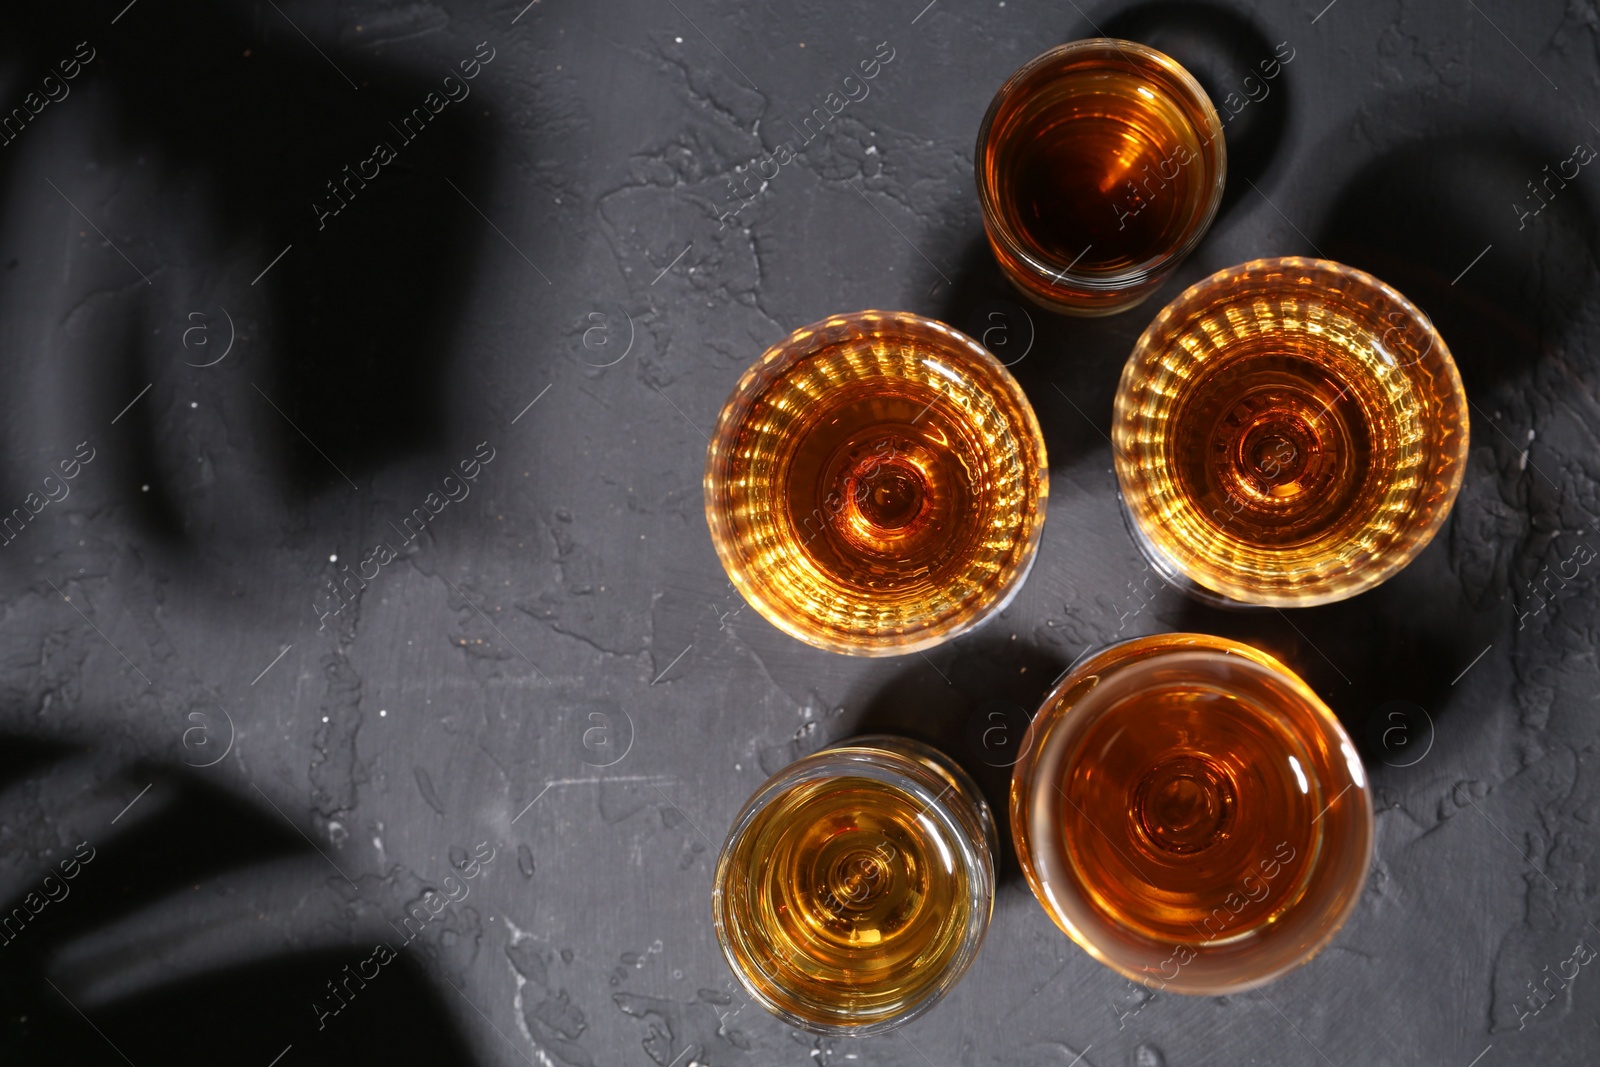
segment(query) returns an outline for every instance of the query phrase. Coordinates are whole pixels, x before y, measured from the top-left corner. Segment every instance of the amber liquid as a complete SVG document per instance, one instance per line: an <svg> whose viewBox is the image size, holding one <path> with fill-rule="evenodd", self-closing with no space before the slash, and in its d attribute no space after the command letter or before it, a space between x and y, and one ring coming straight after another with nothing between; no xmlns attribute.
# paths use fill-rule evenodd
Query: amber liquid
<svg viewBox="0 0 1600 1067"><path fill-rule="evenodd" d="M1397 421L1376 381L1342 373L1340 365L1266 336L1236 348L1225 363L1195 377L1172 416L1174 473L1179 493L1210 522L1217 535L1260 548L1290 548L1320 543L1330 555L1359 533L1358 525L1371 520L1383 488L1395 479Z"/></svg>
<svg viewBox="0 0 1600 1067"><path fill-rule="evenodd" d="M1466 400L1449 353L1425 319L1370 277L1323 260L1262 260L1218 273L1185 293L1146 331L1122 376L1113 431L1119 480L1147 552L1164 572L1179 571L1205 595L1240 602L1282 605L1322 603L1355 594L1390 575L1424 547L1448 512L1465 467Z"/></svg>
<svg viewBox="0 0 1600 1067"><path fill-rule="evenodd" d="M891 599L908 591L917 599L926 595L926 587L941 584L970 558L983 528L986 508L974 497L985 464L980 436L959 411L935 390L916 381L889 379L847 387L830 397L828 405L801 416L790 430L798 438L787 464L787 519L813 563L833 581L857 592Z"/></svg>
<svg viewBox="0 0 1600 1067"><path fill-rule="evenodd" d="M1330 799L1320 788L1302 789L1290 760L1296 759L1303 775L1312 762L1307 743L1290 729L1288 720L1241 703L1224 691L1197 685L1173 685L1126 700L1104 714L1084 738L1084 751L1097 754L1062 785L1062 830L1079 877L1090 889L1096 906L1112 920L1145 936L1177 944L1203 944L1246 937L1271 924L1307 892L1322 829L1315 816Z"/></svg>
<svg viewBox="0 0 1600 1067"><path fill-rule="evenodd" d="M1116 273L1135 268L1169 252L1190 229L1194 216L1203 210L1210 192L1201 159L1202 141L1186 112L1158 85L1135 70L1108 68L1097 67L1076 74L1069 67L1042 89L1008 139L990 141L988 166L1003 177L997 193L1026 249L1045 262L1073 266L1072 271Z"/></svg>
<svg viewBox="0 0 1600 1067"><path fill-rule="evenodd" d="M717 548L742 593L776 624L798 637L837 651L892 655L931 644L991 611L1016 589L1037 545L1047 481L1042 439L1026 399L1006 372L966 338L912 317L861 313L799 332L754 370L726 409L707 466L707 510Z"/></svg>
<svg viewBox="0 0 1600 1067"><path fill-rule="evenodd" d="M1050 916L1085 949L1132 979L1177 992L1218 994L1251 987L1309 959L1332 937L1358 900L1371 856L1372 813L1361 762L1332 713L1300 679L1258 649L1206 635L1166 634L1113 645L1076 667L1048 698L1033 723L1012 783L1012 825L1025 875Z"/></svg>
<svg viewBox="0 0 1600 1067"><path fill-rule="evenodd" d="M725 859L726 928L733 932L732 949L743 975L768 1002L811 1023L834 1024L844 1017L863 1023L891 1016L925 996L944 976L944 967L962 950L973 904L969 871L950 862L951 844L938 838L924 805L911 793L875 779L844 777L804 783L769 802Z"/></svg>

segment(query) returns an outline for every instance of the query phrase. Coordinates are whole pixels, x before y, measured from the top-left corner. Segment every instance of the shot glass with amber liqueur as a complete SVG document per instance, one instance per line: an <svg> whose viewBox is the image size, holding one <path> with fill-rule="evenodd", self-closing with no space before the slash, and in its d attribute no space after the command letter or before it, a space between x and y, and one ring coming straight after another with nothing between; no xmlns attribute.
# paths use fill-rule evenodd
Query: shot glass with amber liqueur
<svg viewBox="0 0 1600 1067"><path fill-rule="evenodd" d="M1178 588L1215 605L1309 606L1337 601L1370 589L1398 572L1426 547L1446 519L1462 482L1469 441L1468 405L1459 374L1447 347L1424 312L1371 274L1331 261L1292 257L1258 260L1220 271L1183 292L1145 329L1124 369L1115 400L1112 435L1117 474L1132 536L1154 568Z"/></svg>
<svg viewBox="0 0 1600 1067"><path fill-rule="evenodd" d="M1092 655L1058 683L1032 722L1013 776L1010 804L1012 834L1025 876L1041 905L1062 930L1092 956L1134 981L1174 992L1217 995L1246 990L1306 962L1330 941L1355 908L1370 870L1374 832L1370 791L1360 758L1335 716L1300 678L1271 656L1248 645L1199 634L1163 634L1117 644Z"/></svg>
<svg viewBox="0 0 1600 1067"><path fill-rule="evenodd" d="M996 831L990 811L973 781L954 763L930 746L900 738L872 734L806 757L774 776L757 791L736 819L718 860L712 897L716 932L730 966L750 997L787 1023L814 1033L862 1037L896 1028L927 1011L956 984L975 958L990 919L995 881Z"/></svg>
<svg viewBox="0 0 1600 1067"><path fill-rule="evenodd" d="M1023 294L1048 309L1076 315L1107 315L1132 307L1147 298L1197 245L1215 217L1225 184L1226 152L1220 119L1203 88L1179 63L1159 51L1131 41L1097 38L1057 46L1023 65L997 92L980 127L975 156L977 187L989 242L1002 271Z"/></svg>
<svg viewBox="0 0 1600 1067"><path fill-rule="evenodd" d="M706 513L713 544L730 578L744 598L778 628L817 647L857 655L888 656L925 649L966 631L1005 606L1018 590L1036 556L1049 479L1043 438L1029 401L1008 371L978 343L942 323L908 313L867 311L834 317L797 331L765 353L741 378L721 414L708 453L704 484Z"/></svg>

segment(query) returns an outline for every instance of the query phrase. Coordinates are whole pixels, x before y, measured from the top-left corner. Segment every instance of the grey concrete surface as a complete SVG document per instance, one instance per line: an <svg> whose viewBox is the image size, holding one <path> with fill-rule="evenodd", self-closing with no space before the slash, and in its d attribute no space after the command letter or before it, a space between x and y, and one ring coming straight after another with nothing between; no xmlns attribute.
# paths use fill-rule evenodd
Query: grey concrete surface
<svg viewBox="0 0 1600 1067"><path fill-rule="evenodd" d="M27 508L0 553L0 900L31 911L0 948L0 1063L715 1065L1417 1065L1585 1064L1600 1058L1600 992L1578 945L1598 947L1595 545L1600 545L1596 170L1545 183L1581 145L1600 146L1600 12L1591 0L1148 4L973 0L761 5L715 0L96 2L10 6L0 18L0 115L24 107L0 146L0 509ZM1151 996L1099 966L1052 927L1008 857L981 960L944 1004L899 1034L859 1042L812 1039L744 1004L716 947L708 905L714 853L737 808L771 770L867 726L941 741L1001 797L1005 775L972 740L989 711L1031 709L1067 662L1122 635L1204 629L1258 642L1301 670L1365 746L1379 810L1376 866L1353 920L1314 963L1255 993L1216 999ZM1289 613L1223 615L1155 589L1123 528L1105 435L1119 366L1155 309L1197 278L1250 257L1318 253L1375 271L1427 308L1457 355L1473 404L1471 465L1454 516L1416 563L1386 586L1341 605ZM1053 485L1038 566L1004 617L927 655L866 662L802 648L740 605L710 549L699 490L708 432L737 375L771 342L830 313L868 307L914 310L977 334L1014 366L1046 429ZM972 142L989 97L1011 70L1050 44L1103 32L1147 41L1184 61L1231 110L1229 197L1205 243L1147 307L1095 322L1024 312L986 254L972 180ZM882 53L877 77L766 183L741 180L859 67ZM1243 79L1283 43L1294 54L1264 96Z"/></svg>

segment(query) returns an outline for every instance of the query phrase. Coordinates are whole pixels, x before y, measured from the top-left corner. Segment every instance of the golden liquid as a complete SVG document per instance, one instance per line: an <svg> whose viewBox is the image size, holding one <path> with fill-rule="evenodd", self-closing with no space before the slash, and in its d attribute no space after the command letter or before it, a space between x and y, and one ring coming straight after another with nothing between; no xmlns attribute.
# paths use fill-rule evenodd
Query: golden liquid
<svg viewBox="0 0 1600 1067"><path fill-rule="evenodd" d="M803 413L790 425L795 439L783 465L788 487L785 518L818 570L841 585L889 600L926 597L925 586L942 584L963 569L963 560L983 549L976 543L983 533L984 503L975 498L984 462L978 442L959 410L922 382L886 377L881 380L849 383L830 396L828 404Z"/></svg>
<svg viewBox="0 0 1600 1067"><path fill-rule="evenodd" d="M1179 297L1146 331L1124 371L1116 402L1113 436L1119 480L1145 549L1166 572L1176 571L1223 599L1288 606L1335 601L1377 584L1421 552L1447 514L1463 475L1467 438L1466 400L1453 362L1425 316L1371 276L1326 261L1283 259L1257 261L1216 274Z"/></svg>
<svg viewBox="0 0 1600 1067"><path fill-rule="evenodd" d="M1270 335L1246 338L1231 349L1228 358L1200 370L1186 386L1170 422L1175 485L1184 498L1203 510L1218 530L1247 545L1280 550L1321 543L1323 551L1336 550L1353 531L1350 527L1378 509L1381 490L1397 481L1399 421L1414 416L1410 389L1396 390L1392 403L1373 378L1343 372L1337 363L1294 354L1295 342Z"/></svg>
<svg viewBox="0 0 1600 1067"><path fill-rule="evenodd" d="M927 807L911 793L872 777L842 777L804 783L773 799L744 832L719 869L728 946L743 976L765 1002L815 1024L870 1023L895 1016L925 997L946 978L945 970L965 948L973 903L972 873L952 857L958 854L945 828L926 816Z"/></svg>
<svg viewBox="0 0 1600 1067"><path fill-rule="evenodd" d="M1209 191L1201 158L1202 140L1185 110L1166 93L1153 91L1148 76L1119 66L1085 69L1081 75L1069 66L1030 103L1028 116L1008 141L990 144L1001 201L1025 247L1046 262L1075 263L1076 272L1123 272L1170 251L1189 228L1191 217L1203 208Z"/></svg>
<svg viewBox="0 0 1600 1067"><path fill-rule="evenodd" d="M862 312L798 331L748 371L724 411L709 454L706 478L707 516L720 557L742 594L777 626L820 647L861 654L898 654L934 644L974 624L1016 590L1037 547L1048 485L1044 446L1033 412L1009 373L973 341L942 325L905 314Z"/></svg>
<svg viewBox="0 0 1600 1067"><path fill-rule="evenodd" d="M1310 957L1341 924L1361 892L1371 848L1371 808L1358 758L1331 713L1300 680L1257 650L1215 638L1180 634L1140 639L1103 651L1072 673L1042 709L1030 742L1047 749L1020 762L1013 790L1013 827L1029 880L1043 899L1064 902L1053 916L1095 955L1137 980L1186 992L1214 992L1265 979Z"/></svg>
<svg viewBox="0 0 1600 1067"><path fill-rule="evenodd" d="M1088 41L1044 54L1017 74L997 95L979 142L977 168L993 247L1002 267L1023 290L1043 302L1086 313L1108 313L1138 302L1193 245L1214 215L1226 160L1220 125L1203 91L1171 58L1130 42Z"/></svg>
<svg viewBox="0 0 1600 1067"><path fill-rule="evenodd" d="M1116 922L1149 937L1190 944L1249 935L1272 922L1313 888L1314 868L1305 862L1320 848L1321 824L1312 821L1329 799L1319 782L1302 791L1289 761L1293 756L1303 768L1312 763L1309 742L1291 726L1305 709L1287 714L1238 701L1222 687L1175 683L1137 695L1108 710L1084 738L1084 750L1096 756L1079 764L1061 787L1061 830L1078 877L1097 907ZM1235 893L1248 899L1234 912L1226 903Z"/></svg>

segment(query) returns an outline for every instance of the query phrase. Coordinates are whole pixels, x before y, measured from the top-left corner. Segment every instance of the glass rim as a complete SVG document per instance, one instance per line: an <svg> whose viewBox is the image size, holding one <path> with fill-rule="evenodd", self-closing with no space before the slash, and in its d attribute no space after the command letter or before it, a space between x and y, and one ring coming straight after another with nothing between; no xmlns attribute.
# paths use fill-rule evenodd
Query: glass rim
<svg viewBox="0 0 1600 1067"><path fill-rule="evenodd" d="M770 776L745 803L733 823L718 854L713 880L712 905L714 928L724 959L749 998L782 1021L805 1032L830 1036L867 1037L889 1032L923 1015L941 1001L969 971L987 935L997 884L997 834L992 817L983 819L987 804L976 784L955 761L933 746L898 736L873 734L856 736L803 757ZM746 972L735 951L725 918L727 864L733 849L767 805L785 793L808 782L861 776L899 788L912 795L937 822L958 851L973 897L982 897L984 905L971 907L959 950L945 966L943 976L914 1002L892 1014L866 1022L823 1023L799 1015L765 994ZM945 797L951 791L940 775L903 748L926 753L952 775L952 780L977 810L978 826L968 826Z"/></svg>
<svg viewBox="0 0 1600 1067"><path fill-rule="evenodd" d="M1037 274L1052 279L1051 285L1067 284L1089 291L1111 293L1147 281L1191 254L1209 230L1218 213L1226 183L1227 156L1221 121L1207 92L1187 69L1167 54L1149 46L1121 38L1097 37L1076 40L1052 47L1021 65L996 91L981 122L975 148L975 175L981 210L988 232L1012 254ZM1191 220L1182 241L1166 251L1116 273L1074 271L1071 264L1047 264L1026 247L1005 216L992 183L987 180L983 159L1004 103L1011 94L1048 65L1064 57L1091 52L1105 55L1133 53L1162 72L1186 95L1179 101L1193 103L1203 116L1209 137L1201 146L1201 153L1214 150L1216 174L1207 195L1205 210Z"/></svg>
<svg viewBox="0 0 1600 1067"><path fill-rule="evenodd" d="M1448 346L1426 312L1398 290L1365 270L1323 257L1281 256L1257 258L1217 270L1192 284L1162 308L1139 335L1122 370L1114 397L1111 434L1114 464L1123 511L1136 546L1168 584L1198 600L1221 607L1314 607L1341 601L1376 588L1408 566L1431 543L1451 513L1464 480L1471 440L1469 404L1458 368ZM1274 270L1302 272L1308 285L1313 276L1334 276L1354 282L1367 292L1379 296L1428 339L1427 351L1415 359L1395 365L1400 371L1424 365L1429 373L1444 380L1453 415L1459 418L1460 439L1454 452L1440 449L1424 481L1444 481L1442 493L1411 514L1426 515L1426 522L1409 528L1415 533L1400 552L1388 552L1382 559L1352 566L1344 581L1324 580L1310 593L1252 590L1243 582L1218 583L1211 574L1192 574L1182 561L1160 547L1128 497L1142 485L1139 469L1123 446L1125 401L1137 377L1137 368L1159 358L1157 339L1177 322L1207 306L1220 293L1236 292L1239 279Z"/></svg>
<svg viewBox="0 0 1600 1067"><path fill-rule="evenodd" d="M1328 730L1348 762L1353 759L1358 775L1356 828L1364 840L1357 883L1364 891L1376 858L1376 821L1370 777L1354 743L1334 712L1296 672L1266 650L1233 639L1195 632L1175 632L1131 637L1102 647L1073 665L1049 691L1029 725L1009 788L1008 820L1023 875L1039 904L1062 931L1094 959L1126 978L1150 988L1154 983L1151 975L1122 962L1068 914L1051 903L1056 895L1049 891L1037 869L1034 834L1029 823L1028 795L1023 781L1035 777L1042 752L1048 749L1063 763L1081 727L1071 728L1070 720L1083 705L1062 703L1067 692L1087 679L1103 674L1109 658L1113 672L1136 662L1178 653L1205 651L1234 656L1255 664L1286 684L1310 707L1320 725ZM1274 966L1245 977L1198 986L1181 986L1172 978L1161 984L1161 990L1192 996L1215 996L1247 991L1308 964L1339 934L1359 906L1363 893L1358 891L1324 914L1329 920L1317 936ZM1182 942L1143 937L1151 945L1184 947ZM1068 886L1065 892L1094 910L1075 888ZM1187 642L1182 647L1171 647L1174 641ZM1064 840L1057 846L1066 856Z"/></svg>

